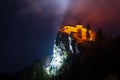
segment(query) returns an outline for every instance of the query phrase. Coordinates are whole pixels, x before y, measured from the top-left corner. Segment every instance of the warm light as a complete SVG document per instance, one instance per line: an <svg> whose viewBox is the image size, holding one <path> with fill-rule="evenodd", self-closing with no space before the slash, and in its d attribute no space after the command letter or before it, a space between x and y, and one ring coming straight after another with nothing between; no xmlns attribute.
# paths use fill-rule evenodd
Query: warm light
<svg viewBox="0 0 120 80"><path fill-rule="evenodd" d="M65 26L61 29L59 30L65 33L70 34L72 32L77 32L77 29L71 26Z"/></svg>
<svg viewBox="0 0 120 80"><path fill-rule="evenodd" d="M82 28L84 26L80 25L76 25L76 28Z"/></svg>
<svg viewBox="0 0 120 80"><path fill-rule="evenodd" d="M72 34L72 36L70 36L78 42L85 41L94 41L95 37L95 32L91 31L93 30L87 30L87 28L83 28L83 26L81 25L76 25L76 27L70 26L65 26L59 30L61 31L61 32L69 34L69 35ZM87 37L89 34L89 38ZM86 32L88 31L88 33Z"/></svg>

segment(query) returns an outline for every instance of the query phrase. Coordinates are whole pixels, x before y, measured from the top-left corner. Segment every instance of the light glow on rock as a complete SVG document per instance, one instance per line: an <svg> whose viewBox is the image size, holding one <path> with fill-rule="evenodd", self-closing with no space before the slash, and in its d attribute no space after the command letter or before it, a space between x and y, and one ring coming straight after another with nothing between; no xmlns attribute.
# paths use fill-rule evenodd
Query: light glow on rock
<svg viewBox="0 0 120 80"><path fill-rule="evenodd" d="M47 73L50 77L53 76L57 75L59 70L63 65L65 60L66 60L68 55L67 55L66 51L63 51L60 47L55 44L54 45L53 54L52 59L50 63L46 68L46 71ZM63 46L62 46L63 48L65 47Z"/></svg>
<svg viewBox="0 0 120 80"><path fill-rule="evenodd" d="M80 54L80 51L77 46L79 42L80 43L82 44L85 41L94 41L95 37L95 32L89 29L85 28L84 29L82 25L76 25L76 27L70 26L65 26L62 28L60 30L58 34L55 42L54 43L53 52L52 59L45 68L46 71L50 78L51 77L52 77L60 74L61 72L61 70L66 63L67 59L69 55L69 53L78 54Z"/></svg>

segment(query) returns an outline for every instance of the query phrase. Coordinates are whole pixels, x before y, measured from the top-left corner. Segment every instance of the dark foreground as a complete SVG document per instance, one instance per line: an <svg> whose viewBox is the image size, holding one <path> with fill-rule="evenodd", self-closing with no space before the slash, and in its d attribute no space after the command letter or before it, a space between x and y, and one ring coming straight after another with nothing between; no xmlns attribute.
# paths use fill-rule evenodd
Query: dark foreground
<svg viewBox="0 0 120 80"><path fill-rule="evenodd" d="M62 74L53 78L53 80L119 80L120 78L120 44L120 36L117 36L119 37L113 39L109 38L101 38L99 39L95 42L87 42L83 45L79 44L78 47L80 50L81 51L79 55L75 55L71 54L68 62L65 69ZM42 62L44 62L45 61L37 60L39 61L35 61L33 64L26 68L22 71L18 73L8 74L0 74L0 80L48 80L48 76L47 78L44 74L44 70L41 68L43 67Z"/></svg>

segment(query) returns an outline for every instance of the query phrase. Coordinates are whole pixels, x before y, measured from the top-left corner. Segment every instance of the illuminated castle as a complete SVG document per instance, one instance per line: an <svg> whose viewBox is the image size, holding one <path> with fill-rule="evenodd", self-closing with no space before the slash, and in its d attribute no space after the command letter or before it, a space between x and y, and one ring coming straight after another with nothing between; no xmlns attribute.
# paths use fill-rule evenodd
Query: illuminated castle
<svg viewBox="0 0 120 80"><path fill-rule="evenodd" d="M78 42L85 41L94 41L95 39L95 32L91 31L93 30L88 30L87 28L83 28L83 25L76 25L76 27L70 26L65 26L59 30L62 32L70 35L72 35L70 36Z"/></svg>

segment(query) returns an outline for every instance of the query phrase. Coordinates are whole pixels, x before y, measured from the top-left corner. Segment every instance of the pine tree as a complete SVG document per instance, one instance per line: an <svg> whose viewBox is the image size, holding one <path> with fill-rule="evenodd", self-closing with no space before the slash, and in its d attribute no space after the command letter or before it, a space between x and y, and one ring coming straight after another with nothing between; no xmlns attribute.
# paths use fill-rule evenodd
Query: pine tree
<svg viewBox="0 0 120 80"><path fill-rule="evenodd" d="M97 45L102 45L103 37L103 33L101 28L100 27L96 33L96 41Z"/></svg>
<svg viewBox="0 0 120 80"><path fill-rule="evenodd" d="M90 34L89 29L90 31L90 26L91 25L87 24L87 28L86 35L87 40L91 39L90 38Z"/></svg>

